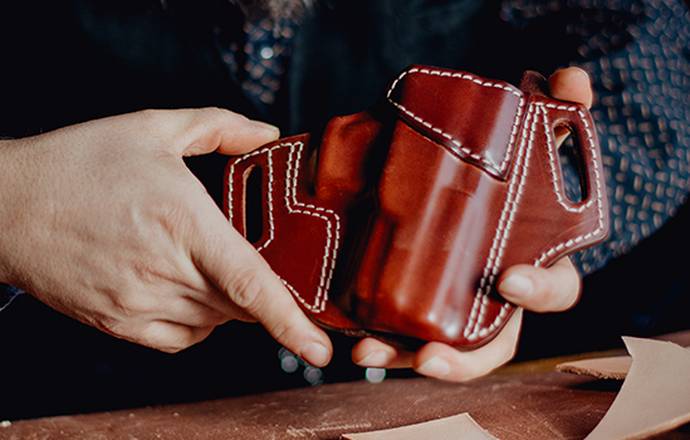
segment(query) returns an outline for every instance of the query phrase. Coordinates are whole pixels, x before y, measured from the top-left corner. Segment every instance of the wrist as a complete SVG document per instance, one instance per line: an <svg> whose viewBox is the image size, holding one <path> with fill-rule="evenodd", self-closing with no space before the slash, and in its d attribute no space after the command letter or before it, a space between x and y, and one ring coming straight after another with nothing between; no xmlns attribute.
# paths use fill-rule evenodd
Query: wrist
<svg viewBox="0 0 690 440"><path fill-rule="evenodd" d="M13 284L18 281L13 274L13 255L16 255L17 245L26 239L22 226L23 220L29 210L22 202L22 193L30 187L31 183L27 178L27 174L24 169L27 162L25 141L15 140L1 139L0 144L0 284Z"/></svg>

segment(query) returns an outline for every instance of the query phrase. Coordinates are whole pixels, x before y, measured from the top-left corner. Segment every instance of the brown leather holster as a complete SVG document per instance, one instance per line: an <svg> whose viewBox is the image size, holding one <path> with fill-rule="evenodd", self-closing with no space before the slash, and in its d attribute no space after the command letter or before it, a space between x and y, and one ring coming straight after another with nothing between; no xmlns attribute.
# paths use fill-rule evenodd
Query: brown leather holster
<svg viewBox="0 0 690 440"><path fill-rule="evenodd" d="M305 311L318 325L356 335L371 335L404 343L438 341L468 350L491 340L503 327L515 308L495 293L496 277L509 266L524 263L547 267L561 257L605 239L608 229L608 213L604 177L595 128L588 110L582 105L548 98L533 75L526 76L521 90L505 82L489 80L468 73L414 65L394 80L386 95L387 112L364 112L332 119L319 140L305 134L279 140L229 162L226 171L226 212L234 227L252 242ZM566 195L555 131L566 126L578 140L583 188L582 200L572 202Z"/></svg>

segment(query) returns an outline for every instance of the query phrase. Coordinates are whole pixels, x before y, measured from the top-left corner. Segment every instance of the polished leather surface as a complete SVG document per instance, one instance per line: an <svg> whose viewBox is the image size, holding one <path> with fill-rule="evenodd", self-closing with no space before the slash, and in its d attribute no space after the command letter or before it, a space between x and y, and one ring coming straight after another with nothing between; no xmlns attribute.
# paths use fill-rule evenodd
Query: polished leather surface
<svg viewBox="0 0 690 440"><path fill-rule="evenodd" d="M561 257L606 238L608 227L606 191L595 128L589 112L582 105L550 99L541 91L534 74L526 75L521 90L509 84L447 69L412 66L395 79L386 94L387 109L334 118L319 140L306 134L279 140L241 157L231 158L227 166L225 211L235 228L247 237L247 214L260 209L261 229L253 244L282 280L308 315L320 325L358 335L368 334L401 341L441 341L467 350L484 344L498 333L515 308L495 293L496 278L506 267L523 262L546 267ZM583 200L574 203L566 196L554 129L567 124L578 140L585 189ZM248 178L258 171L260 179Z"/></svg>

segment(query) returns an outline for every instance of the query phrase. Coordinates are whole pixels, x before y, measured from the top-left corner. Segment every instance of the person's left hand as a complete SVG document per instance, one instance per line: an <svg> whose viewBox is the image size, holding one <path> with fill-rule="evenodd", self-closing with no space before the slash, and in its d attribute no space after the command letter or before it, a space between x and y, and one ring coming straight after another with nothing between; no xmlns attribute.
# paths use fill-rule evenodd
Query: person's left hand
<svg viewBox="0 0 690 440"><path fill-rule="evenodd" d="M422 375L450 381L466 381L487 374L512 359L516 350L522 319L522 309L518 309L495 339L479 349L463 352L443 343L435 342L426 343L417 353L403 352L374 338L365 338L352 349L352 358L355 363L364 367L395 368L413 368ZM580 277L570 259L565 257L547 269L525 264L511 267L502 274L498 282L498 290L504 298L517 306L536 312L555 312L567 310L578 302L580 290ZM589 107L592 101L591 85L587 73L578 68L572 67L556 71L549 79L552 96L559 99L581 103Z"/></svg>

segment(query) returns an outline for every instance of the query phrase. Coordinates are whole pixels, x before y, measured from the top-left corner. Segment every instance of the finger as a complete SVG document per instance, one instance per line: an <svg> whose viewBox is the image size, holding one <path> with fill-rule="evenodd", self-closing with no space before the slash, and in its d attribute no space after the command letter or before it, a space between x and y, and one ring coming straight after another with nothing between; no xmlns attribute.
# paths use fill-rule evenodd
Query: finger
<svg viewBox="0 0 690 440"><path fill-rule="evenodd" d="M590 78L586 71L577 67L567 67L569 68L560 69L553 73L549 79L549 83L551 95L557 99L579 103L589 107L592 105L593 95Z"/></svg>
<svg viewBox="0 0 690 440"><path fill-rule="evenodd" d="M205 306L214 310L230 319L240 320L246 322L256 322L254 318L234 303L201 273L197 269L193 262L188 260L181 265L186 268L180 271L185 274L185 284L188 289L185 293L189 300L195 301Z"/></svg>
<svg viewBox="0 0 690 440"><path fill-rule="evenodd" d="M432 342L424 346L417 354L412 365L418 373L427 376L449 381L458 382L467 381L487 374L496 368L506 363L513 358L517 345L522 318L522 309L518 309L510 319L503 330L498 334L496 338L484 346L472 351L462 352L442 343Z"/></svg>
<svg viewBox="0 0 690 440"><path fill-rule="evenodd" d="M190 297L219 313L226 318L224 322L230 319L234 320L238 320L246 322L256 322L256 319L234 303L224 294L220 292L215 288L211 288L205 292L202 298L198 299L197 296Z"/></svg>
<svg viewBox="0 0 690 440"><path fill-rule="evenodd" d="M249 119L242 115L227 110L215 108L196 109L191 122L192 126L189 132L191 139L185 148L184 155L188 156L208 153L214 151L229 155L246 153L278 138L280 133L278 128L263 122Z"/></svg>
<svg viewBox="0 0 690 440"><path fill-rule="evenodd" d="M199 237L191 242L193 260L204 275L238 306L257 319L278 342L310 363L317 366L323 366L330 360L332 348L327 335L319 329L305 316L283 284L251 245L244 240L231 226L216 207L210 206L198 215L202 222L195 230L201 232Z"/></svg>
<svg viewBox="0 0 690 440"><path fill-rule="evenodd" d="M181 295L169 301L162 310L152 317L155 320L166 320L191 327L208 327L220 325L236 317L219 311L204 304L191 297Z"/></svg>
<svg viewBox="0 0 690 440"><path fill-rule="evenodd" d="M509 301L528 310L539 312L550 312L567 310L577 302L580 292L580 276L569 258L565 257L559 260L552 266L548 268L535 267L530 265L519 265L511 267L502 274L498 284L498 292Z"/></svg>
<svg viewBox="0 0 690 440"><path fill-rule="evenodd" d="M251 120L242 115L223 109L210 107L199 109L164 110L149 110L136 113L132 115L150 126L151 130L162 131L174 141L163 143L166 148L171 148L176 155L192 156L209 153L215 151L225 154L240 154L248 152L279 137L279 128L260 121Z"/></svg>
<svg viewBox="0 0 690 440"><path fill-rule="evenodd" d="M355 345L352 350L352 359L355 364L364 367L391 368L407 368L411 367L414 354L406 351L400 350L392 346L374 338L364 338Z"/></svg>
<svg viewBox="0 0 690 440"><path fill-rule="evenodd" d="M551 94L554 98L583 104L589 108L592 104L593 96L590 78L586 71L577 67L569 67L555 71L549 79L550 90ZM566 126L555 126L556 138L556 143L559 147L566 139L570 133Z"/></svg>
<svg viewBox="0 0 690 440"><path fill-rule="evenodd" d="M214 327L212 326L201 328L192 327L168 321L153 321L146 324L142 331L138 333L136 337L129 339L133 342L161 351L169 353L176 353L185 349L205 339L213 331Z"/></svg>

